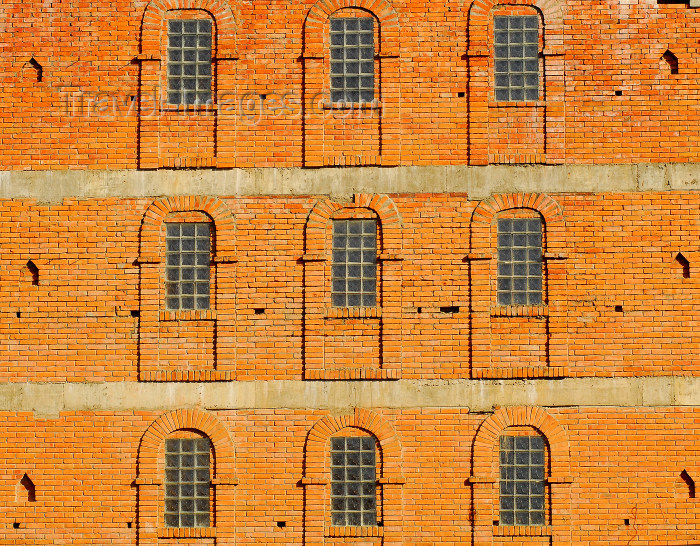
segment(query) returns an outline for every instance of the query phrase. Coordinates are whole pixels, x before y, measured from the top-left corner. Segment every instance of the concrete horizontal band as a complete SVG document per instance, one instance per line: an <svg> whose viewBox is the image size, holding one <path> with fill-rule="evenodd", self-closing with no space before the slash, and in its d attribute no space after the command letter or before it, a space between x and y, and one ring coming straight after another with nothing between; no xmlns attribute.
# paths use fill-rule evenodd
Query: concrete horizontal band
<svg viewBox="0 0 700 546"><path fill-rule="evenodd" d="M58 202L65 198L149 197L165 195L199 195L226 196L267 195L320 195L345 196L355 193L466 193L470 199L483 199L494 193L507 192L616 192L694 190L700 189L700 163L642 163L615 165L527 165L452 166L353 167L313 169L291 168L254 168L138 171L134 170L80 170L0 171L0 199L35 199L42 202Z"/></svg>
<svg viewBox="0 0 700 546"><path fill-rule="evenodd" d="M547 407L582 406L613 406L622 407L645 406L700 406L700 377L636 377L632 378L583 378L512 380L471 380L467 379L435 380L360 381L334 382L290 380L207 383L148 383L126 382L82 383L8 383L0 385L0 411L32 411L38 417L53 417L64 411L162 411L193 407L215 410L230 409L319 409L342 412L354 407L375 408L468 408L472 411L491 411L494 406L529 405Z"/></svg>

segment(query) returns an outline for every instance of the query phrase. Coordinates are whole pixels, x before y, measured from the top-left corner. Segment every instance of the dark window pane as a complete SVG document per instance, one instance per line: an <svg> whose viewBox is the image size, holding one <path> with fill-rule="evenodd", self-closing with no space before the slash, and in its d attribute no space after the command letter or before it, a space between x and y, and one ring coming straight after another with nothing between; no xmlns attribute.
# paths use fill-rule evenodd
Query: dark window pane
<svg viewBox="0 0 700 546"><path fill-rule="evenodd" d="M538 305L542 303L542 269L541 265L542 251L542 223L540 219L499 219L497 224L498 236L497 297L499 304Z"/></svg>
<svg viewBox="0 0 700 546"><path fill-rule="evenodd" d="M544 443L541 437L515 436L502 436L500 440L500 493L499 497L500 509L500 525L545 525L544 506Z"/></svg>
<svg viewBox="0 0 700 546"><path fill-rule="evenodd" d="M165 526L170 527L180 527L209 526L209 459L210 443L208 439L167 439L166 443L165 474L166 480L165 495ZM205 483L198 483L195 487L195 481L201 482Z"/></svg>
<svg viewBox="0 0 700 546"><path fill-rule="evenodd" d="M333 525L343 526L352 525L376 525L376 479L375 475L376 453L376 441L372 438L345 437L347 438L331 438L331 521Z"/></svg>
<svg viewBox="0 0 700 546"><path fill-rule="evenodd" d="M334 220L333 225L333 243L332 258L331 299L333 306L376 306L376 220Z"/></svg>

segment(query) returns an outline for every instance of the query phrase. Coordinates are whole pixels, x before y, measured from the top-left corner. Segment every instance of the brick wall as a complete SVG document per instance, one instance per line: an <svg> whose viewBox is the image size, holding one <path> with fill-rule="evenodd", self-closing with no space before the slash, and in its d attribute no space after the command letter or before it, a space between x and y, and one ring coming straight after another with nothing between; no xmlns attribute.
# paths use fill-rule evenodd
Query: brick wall
<svg viewBox="0 0 700 546"><path fill-rule="evenodd" d="M220 109L186 115L155 109L153 98L165 81L158 59L164 55L163 8L141 2L94 2L89 8L62 9L60 18L42 7L28 12L23 2L7 1L0 15L0 43L5 44L0 61L4 121L0 149L0 160L5 169L48 169L210 166L230 167L498 163L609 163L693 161L699 152L689 124L697 123L697 10L680 3L548 2L525 1L520 6L499 7L499 13L541 13L541 100L535 104L497 103L493 98L491 2L472 9L462 2L445 2L438 6L401 1L356 7L374 11L381 30L376 63L379 109L356 112L323 108L321 99L328 90L327 11L312 3L234 2L205 8L220 19L216 56L216 88ZM663 58L668 49L677 59L677 72ZM41 82L31 61L41 64Z"/></svg>

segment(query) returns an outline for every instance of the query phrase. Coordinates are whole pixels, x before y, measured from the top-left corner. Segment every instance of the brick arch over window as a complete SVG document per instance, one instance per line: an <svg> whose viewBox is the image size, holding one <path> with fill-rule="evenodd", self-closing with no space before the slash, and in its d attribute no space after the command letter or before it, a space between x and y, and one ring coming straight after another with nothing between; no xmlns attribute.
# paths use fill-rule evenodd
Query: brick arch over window
<svg viewBox="0 0 700 546"><path fill-rule="evenodd" d="M550 491L551 504L549 508L551 519L548 524L540 529L541 534L550 535L552 545L571 544L571 527L570 523L571 501L571 483L569 443L567 432L558 421L543 408L518 406L498 409L481 423L473 442L473 459L472 474L468 481L472 488L472 498L474 518L473 535L473 542L480 544L492 544L503 531L492 523L499 519L499 437L510 427L532 427L544 436L548 445L550 465L545 481ZM528 527L514 526L504 533L527 534Z"/></svg>
<svg viewBox="0 0 700 546"><path fill-rule="evenodd" d="M470 252L468 256L472 281L470 287L473 311L471 333L471 374L472 378L529 377L562 377L568 374L568 300L566 266L566 221L561 206L549 195L536 193L497 194L479 203L472 213L470 228ZM496 219L500 212L519 210L533 211L541 216L544 226L542 304L535 306L501 306L497 304L498 253ZM520 359L521 364L514 365L494 344L494 340L504 339L501 334L512 326L521 329L516 331L528 338L528 357Z"/></svg>
<svg viewBox="0 0 700 546"><path fill-rule="evenodd" d="M401 217L395 204L387 195L369 194L356 194L352 203L342 203L327 199L317 203L307 216L305 253L302 258L305 264L304 288L305 324L304 379L399 379L401 374L402 352L402 225ZM379 226L377 241L377 305L373 307L333 307L331 300L333 217L335 213L363 208L376 214ZM346 344L346 335L355 340L361 339L364 347L370 349L362 365L348 365L346 361L353 359L353 346ZM351 324L346 319L358 319Z"/></svg>
<svg viewBox="0 0 700 546"><path fill-rule="evenodd" d="M308 215L306 227L306 236L307 252L311 253L322 252L328 252L326 230L333 214L340 209L366 208L375 212L378 216L382 232L382 251L386 253L397 253L401 252L402 242L400 234L401 226L401 217L395 204L388 196L376 194L355 194L353 203L341 203L327 199L316 204Z"/></svg>
<svg viewBox="0 0 700 546"><path fill-rule="evenodd" d="M339 417L328 416L316 422L308 434L305 454L306 458L305 471L305 479L313 481L325 479L329 471L329 446L330 439L336 432L349 427L358 428L367 432L375 437L380 447L382 460L381 471L381 478L403 481L402 472L402 455L400 442L392 425L378 413L370 410L356 408L353 414Z"/></svg>
<svg viewBox="0 0 700 546"><path fill-rule="evenodd" d="M400 28L398 15L391 4L385 0L356 0L350 3L339 0L319 0L308 12L304 25L304 56L319 56L323 54L324 42L327 20L336 11L346 8L355 8L364 9L375 15L380 25L380 41L378 55L399 55L399 40Z"/></svg>
<svg viewBox="0 0 700 546"><path fill-rule="evenodd" d="M531 6L539 11L544 21L543 31L544 35L545 55L555 51L559 51L563 48L564 40L564 26L565 4L557 0L482 0L473 3L469 11L468 24L469 55L489 55L489 41L488 31L492 8L506 5Z"/></svg>
<svg viewBox="0 0 700 546"><path fill-rule="evenodd" d="M163 222L168 215L175 212L190 212L199 211L210 217L214 225L216 246L213 250L213 254L218 261L226 260L235 256L235 218L226 204L217 198L198 196L175 196L154 201L148 208L143 217L140 238L140 262L162 261L163 247L161 236Z"/></svg>
<svg viewBox="0 0 700 546"><path fill-rule="evenodd" d="M163 19L167 11L194 9L206 11L211 15L215 22L216 26L217 45L216 56L221 57L237 57L237 31L236 18L233 11L228 3L222 0L151 0L144 10L141 29L141 53L158 56L161 48L161 28Z"/></svg>
<svg viewBox="0 0 700 546"><path fill-rule="evenodd" d="M405 482L402 473L402 448L393 426L381 415L371 410L356 408L352 414L338 417L327 416L316 422L308 434L305 449L305 463L302 483L305 489L305 544L323 544L325 536L357 536L357 532L368 533L362 536L383 536L382 544L386 546L398 546L403 543L402 520L402 487ZM382 501L383 525L379 527L349 528L350 534L345 534L344 528L330 526L330 438L347 427L359 429L375 437L381 457L380 475L377 480L377 486L382 490L378 496Z"/></svg>
<svg viewBox="0 0 700 546"><path fill-rule="evenodd" d="M570 474L570 465L569 442L565 429L550 415L541 407L509 407L498 409L481 424L474 440L473 461L473 476L498 479L498 463L497 452L493 447L498 445L499 438L506 428L518 426L529 426L540 432L547 440L550 452L551 464L551 478L568 478Z"/></svg>
<svg viewBox="0 0 700 546"><path fill-rule="evenodd" d="M471 230L472 249L477 250L479 246L489 247L491 244L489 235L494 217L500 212L511 209L531 209L537 211L542 216L547 234L547 245L549 249L553 245L563 247L565 243L563 232L565 226L563 212L559 204L551 197L545 194L531 193L521 193L517 194L497 194L479 203L472 213Z"/></svg>
<svg viewBox="0 0 700 546"><path fill-rule="evenodd" d="M217 541L234 544L235 538L235 521L233 509L233 488L237 483L235 468L235 454L233 442L225 426L212 414L195 409L173 411L162 415L151 424L141 438L138 454L138 475L136 482L138 489L138 529L140 545L157 545L159 538L175 538L187 536L211 536L211 528L193 529L165 528L163 520L163 495L162 490L164 479L164 452L165 440L173 433L179 430L192 430L200 432L208 437L212 443L214 462L211 482L213 487L215 501L213 522L216 522L216 533Z"/></svg>

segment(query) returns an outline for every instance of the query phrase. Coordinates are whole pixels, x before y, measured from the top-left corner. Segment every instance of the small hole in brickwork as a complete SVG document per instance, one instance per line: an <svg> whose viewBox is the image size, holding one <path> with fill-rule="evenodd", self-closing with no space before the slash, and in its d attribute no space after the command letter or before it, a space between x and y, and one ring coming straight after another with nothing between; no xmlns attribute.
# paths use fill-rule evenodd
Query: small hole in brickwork
<svg viewBox="0 0 700 546"><path fill-rule="evenodd" d="M286 521L277 521L277 527L282 528L286 527Z"/></svg>
<svg viewBox="0 0 700 546"><path fill-rule="evenodd" d="M680 475L681 479L685 482L688 487L688 492L689 498L693 499L696 498L695 487L695 482L687 472L686 470L683 470Z"/></svg>
<svg viewBox="0 0 700 546"><path fill-rule="evenodd" d="M440 307L440 311L443 313L458 313L459 311L459 306L442 306L444 307Z"/></svg>
<svg viewBox="0 0 700 546"><path fill-rule="evenodd" d="M25 473L20 481L21 486L25 489L26 497L27 501L32 502L36 502L36 494L35 485L26 473Z"/></svg>
<svg viewBox="0 0 700 546"><path fill-rule="evenodd" d="M630 519L626 518L624 520L624 524L628 526L629 524L630 526Z"/></svg>
<svg viewBox="0 0 700 546"><path fill-rule="evenodd" d="M131 310L131 312L130 312L132 317L136 318L140 317L140 311L138 310Z"/></svg>
<svg viewBox="0 0 700 546"><path fill-rule="evenodd" d="M262 100L265 100L267 96L266 94L261 94L259 95Z"/></svg>
<svg viewBox="0 0 700 546"><path fill-rule="evenodd" d="M460 98L464 98L465 96L465 92L458 92L457 95Z"/></svg>
<svg viewBox="0 0 700 546"><path fill-rule="evenodd" d="M666 50L662 56L662 60L667 64L671 74L678 74L678 59L670 50Z"/></svg>
<svg viewBox="0 0 700 546"><path fill-rule="evenodd" d="M616 90L615 93L616 96L622 96L622 91L620 90Z"/></svg>
<svg viewBox="0 0 700 546"><path fill-rule="evenodd" d="M19 529L20 527L20 522L14 522L13 524L13 528L15 529Z"/></svg>
<svg viewBox="0 0 700 546"><path fill-rule="evenodd" d="M422 313L422 307L417 307L416 311L418 312L416 313Z"/></svg>
<svg viewBox="0 0 700 546"><path fill-rule="evenodd" d="M32 57L29 61L29 63L36 73L36 80L37 82L41 82L43 78L43 68L37 60Z"/></svg>
<svg viewBox="0 0 700 546"><path fill-rule="evenodd" d="M493 523L494 526L498 526L499 524L499 520L494 520Z"/></svg>
<svg viewBox="0 0 700 546"><path fill-rule="evenodd" d="M21 312L19 311L16 312L16 317L19 318L21 318Z"/></svg>
<svg viewBox="0 0 700 546"><path fill-rule="evenodd" d="M680 253L678 253L675 258L677 262L681 265L682 269L682 274L683 278L690 278L690 265L688 260Z"/></svg>
<svg viewBox="0 0 700 546"><path fill-rule="evenodd" d="M128 528L132 528L132 523L130 520L128 523L127 521L127 526Z"/></svg>
<svg viewBox="0 0 700 546"><path fill-rule="evenodd" d="M23 280L27 282L31 282L32 285L37 286L39 285L39 270L32 260L29 260L22 269L22 274Z"/></svg>
<svg viewBox="0 0 700 546"><path fill-rule="evenodd" d="M264 314L265 310L264 308L254 308L254 313L257 315Z"/></svg>
<svg viewBox="0 0 700 546"><path fill-rule="evenodd" d="M616 313L617 312L623 312L623 306L621 305L615 305L614 309Z"/></svg>

